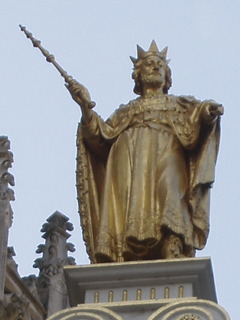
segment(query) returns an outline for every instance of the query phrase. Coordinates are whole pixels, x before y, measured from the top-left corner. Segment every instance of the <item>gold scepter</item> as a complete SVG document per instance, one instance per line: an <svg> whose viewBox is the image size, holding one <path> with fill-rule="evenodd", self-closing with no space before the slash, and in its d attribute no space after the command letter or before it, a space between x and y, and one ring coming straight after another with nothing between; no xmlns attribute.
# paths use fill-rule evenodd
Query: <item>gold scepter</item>
<svg viewBox="0 0 240 320"><path fill-rule="evenodd" d="M64 79L66 83L70 85L74 83L72 82L76 83L76 79L75 81L72 76L68 75L68 74L56 61L54 55L50 54L41 44L41 41L34 38L31 33L27 30L25 26L19 25L20 29L25 33L26 37L30 39L32 42L33 46L39 48L42 53L46 58L46 60L54 65ZM95 107L96 103L92 101L87 101L83 101L87 103L89 109L91 109Z"/></svg>

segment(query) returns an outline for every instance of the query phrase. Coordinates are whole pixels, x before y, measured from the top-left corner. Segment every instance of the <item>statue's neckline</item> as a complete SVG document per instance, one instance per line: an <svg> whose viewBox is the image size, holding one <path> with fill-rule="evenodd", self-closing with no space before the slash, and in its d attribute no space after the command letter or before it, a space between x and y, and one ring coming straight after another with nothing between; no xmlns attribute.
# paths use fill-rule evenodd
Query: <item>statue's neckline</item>
<svg viewBox="0 0 240 320"><path fill-rule="evenodd" d="M158 100L165 100L167 95L165 94L149 94L145 96L141 96L139 99L142 101L146 101L155 99Z"/></svg>

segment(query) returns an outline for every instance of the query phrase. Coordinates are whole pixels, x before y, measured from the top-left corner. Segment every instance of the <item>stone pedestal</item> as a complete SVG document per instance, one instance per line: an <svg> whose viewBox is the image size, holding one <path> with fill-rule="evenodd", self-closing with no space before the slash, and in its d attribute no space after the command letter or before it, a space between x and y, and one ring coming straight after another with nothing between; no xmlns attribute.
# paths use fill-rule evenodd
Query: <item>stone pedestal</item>
<svg viewBox="0 0 240 320"><path fill-rule="evenodd" d="M192 258L190 259L164 260L102 264L79 266L68 266L64 268L70 303L72 307L61 311L52 315L49 319L53 320L104 319L129 320L127 319L170 320L230 320L229 316L223 308L218 305L216 295L210 258Z"/></svg>

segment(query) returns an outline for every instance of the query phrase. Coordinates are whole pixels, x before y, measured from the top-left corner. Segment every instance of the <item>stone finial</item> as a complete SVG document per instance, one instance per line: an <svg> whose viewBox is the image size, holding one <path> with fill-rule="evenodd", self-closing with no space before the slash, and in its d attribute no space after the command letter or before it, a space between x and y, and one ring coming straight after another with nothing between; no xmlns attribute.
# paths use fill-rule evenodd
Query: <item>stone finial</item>
<svg viewBox="0 0 240 320"><path fill-rule="evenodd" d="M48 311L48 316L54 312L58 311L65 307L67 303L67 293L64 276L63 275L63 266L75 264L75 259L72 257L68 257L68 251L72 252L76 251L72 243L68 243L67 240L71 235L66 231L73 231L73 225L69 222L69 218L56 210L47 220L43 225L41 229L43 233L42 238L45 238L45 244L40 244L35 253L42 253L42 257L35 260L34 265L35 268L39 268L40 272L37 281L38 292L42 303Z"/></svg>
<svg viewBox="0 0 240 320"><path fill-rule="evenodd" d="M42 258L35 259L34 267L40 269L40 274L46 275L50 277L59 273L64 265L75 264L74 259L69 257L68 256L68 251L73 252L75 251L74 244L66 242L70 235L67 231L73 231L73 225L69 222L67 217L61 213L56 211L47 219L47 223L44 223L42 227L41 232L45 233L41 236L46 240L44 245L40 244L37 249L35 253L43 253Z"/></svg>
<svg viewBox="0 0 240 320"><path fill-rule="evenodd" d="M6 227L10 227L11 226L12 216L12 210L10 205L10 201L14 200L14 194L13 190L8 188L8 185L14 186L15 184L13 175L8 172L8 168L12 167L13 160L13 156L12 152L9 151L10 146L10 142L6 136L0 136L0 216L2 222L4 220Z"/></svg>
<svg viewBox="0 0 240 320"><path fill-rule="evenodd" d="M12 223L13 212L10 203L10 201L14 200L14 194L13 190L8 187L8 185L14 186L14 176L7 171L12 166L13 160L13 154L9 151L10 147L10 142L6 136L0 136L0 300L3 300L4 287L7 257L8 230Z"/></svg>

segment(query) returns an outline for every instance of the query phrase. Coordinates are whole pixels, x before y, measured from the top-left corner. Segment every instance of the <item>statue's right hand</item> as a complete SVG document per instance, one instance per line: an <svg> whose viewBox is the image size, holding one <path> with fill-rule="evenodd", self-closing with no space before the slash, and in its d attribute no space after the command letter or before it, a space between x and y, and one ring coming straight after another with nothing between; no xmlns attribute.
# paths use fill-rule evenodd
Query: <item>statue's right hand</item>
<svg viewBox="0 0 240 320"><path fill-rule="evenodd" d="M79 83L76 80L72 80L66 84L65 85L66 87L69 91L74 101L81 107L82 113L82 122L85 124L89 123L92 117L93 113L92 109L95 105L95 103L91 101L89 92L88 91L83 85Z"/></svg>
<svg viewBox="0 0 240 320"><path fill-rule="evenodd" d="M82 110L86 108L91 108L91 102L90 95L87 89L83 85L79 83L75 80L71 80L70 83L65 84L66 87L69 91L74 101L80 106Z"/></svg>

